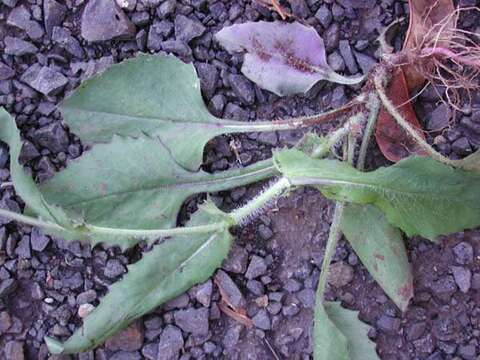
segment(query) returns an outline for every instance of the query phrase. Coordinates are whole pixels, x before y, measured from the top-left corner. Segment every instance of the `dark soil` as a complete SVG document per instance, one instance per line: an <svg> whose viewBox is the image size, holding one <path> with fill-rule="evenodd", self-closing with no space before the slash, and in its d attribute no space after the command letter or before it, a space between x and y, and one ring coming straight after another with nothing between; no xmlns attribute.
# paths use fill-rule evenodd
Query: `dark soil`
<svg viewBox="0 0 480 360"><path fill-rule="evenodd" d="M64 127L55 105L84 79L108 65L133 56L139 52L169 52L194 63L202 80L202 89L206 104L215 115L243 120L283 118L331 109L349 100L359 89L321 82L304 97L279 98L257 87L240 74L241 57L231 57L212 41L212 34L226 25L248 21L278 19L277 15L251 1L181 0L118 0L129 9L112 11L112 0L65 0L64 8L53 0L3 0L0 4L0 104L15 116L26 140L22 160L39 182L47 179L84 151L80 141ZM331 204L313 189L305 189L280 199L258 218L236 230L237 240L229 258L215 277L153 312L97 350L80 355L78 359L310 359L312 352L311 331L315 289L329 227ZM415 296L407 312L402 314L375 283L347 244L341 242L334 259L347 269L340 288L329 288L328 298L341 300L344 306L359 311L359 317L372 326L370 334L382 359L476 359L480 351L480 230L443 237L435 244L419 238L406 241L414 272ZM49 355L43 342L45 334L65 338L81 325L79 314L97 304L109 285L122 276L127 264L140 258L141 246L122 254L119 250L53 239L32 228L0 219L0 359L66 359ZM298 18L315 27L325 41L331 65L338 71L350 74L365 72L375 61L378 31L395 19L406 15L406 2L391 0L290 0L286 5ZM302 132L284 132L220 137L211 142L205 153L205 169L217 171L267 158L273 148L293 145ZM480 97L474 93L473 103L456 116L456 121L446 132L431 134L442 152L456 158L469 154L480 145ZM429 89L417 98L417 110L427 129L438 129L438 124L446 126L452 117ZM247 328L219 311L219 281L246 310L256 326ZM237 207L262 189L262 184L214 195L216 203L227 210ZM0 207L19 210L23 203L6 184L0 188ZM0 146L0 180L5 183L9 178L7 147ZM460 25L478 31L479 16L467 15ZM196 198L185 205L180 218L180 223L196 206ZM398 29L392 43L400 49L404 27ZM87 8L93 15L81 27L82 13ZM476 0L460 0L460 6L480 5ZM384 162L377 150L373 149L373 162ZM120 35L128 40L107 40Z"/></svg>

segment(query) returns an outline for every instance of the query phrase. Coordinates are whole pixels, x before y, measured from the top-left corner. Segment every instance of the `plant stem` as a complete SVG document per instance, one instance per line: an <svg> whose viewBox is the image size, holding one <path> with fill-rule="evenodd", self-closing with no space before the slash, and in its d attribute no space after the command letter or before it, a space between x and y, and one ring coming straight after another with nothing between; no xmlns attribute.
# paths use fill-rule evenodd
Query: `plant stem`
<svg viewBox="0 0 480 360"><path fill-rule="evenodd" d="M365 129L359 153L357 164L357 168L362 171L363 171L365 164L366 155L371 137L373 133L375 127L379 112L380 106L380 102L378 96L372 92L369 96L369 100L367 104L367 107L370 111Z"/></svg>
<svg viewBox="0 0 480 360"><path fill-rule="evenodd" d="M224 125L225 128L233 132L264 132L296 129L318 125L337 118L342 114L347 112L354 108L364 104L364 95L359 95L358 97L341 107L323 113L281 120L267 121L259 121L252 123L246 123L236 122L232 124L228 124Z"/></svg>
<svg viewBox="0 0 480 360"><path fill-rule="evenodd" d="M236 224L241 224L246 219L253 214L263 207L269 201L281 194L281 193L292 186L290 182L286 177L282 177L267 189L256 197L243 206L229 214L233 219Z"/></svg>
<svg viewBox="0 0 480 360"><path fill-rule="evenodd" d="M353 116L341 127L331 134L328 138L327 142L321 144L316 148L312 151L311 157L316 158L320 158L325 157L332 147L339 141L344 137L351 131L353 126L359 123L363 120L363 115L364 114L360 113Z"/></svg>
<svg viewBox="0 0 480 360"><path fill-rule="evenodd" d="M336 202L335 208L330 229L329 236L327 242L324 256L321 268L321 270L316 296L316 301L323 301L326 285L328 278L328 274L329 266L333 257L336 247L338 242L341 237L340 225L343 213L344 203L340 202Z"/></svg>
<svg viewBox="0 0 480 360"><path fill-rule="evenodd" d="M374 82L377 93L384 107L387 111L396 121L418 144L434 159L443 163L448 164L453 166L457 165L455 161L447 158L439 153L424 140L418 133L402 116L397 110L394 104L390 101L386 95L383 85L384 75L383 77L381 74L374 77Z"/></svg>

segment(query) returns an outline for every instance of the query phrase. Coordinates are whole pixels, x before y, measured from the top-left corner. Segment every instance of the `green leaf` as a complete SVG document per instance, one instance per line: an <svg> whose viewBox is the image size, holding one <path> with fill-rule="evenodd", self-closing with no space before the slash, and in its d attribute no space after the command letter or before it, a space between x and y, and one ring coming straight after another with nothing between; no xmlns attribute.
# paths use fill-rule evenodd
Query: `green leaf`
<svg viewBox="0 0 480 360"><path fill-rule="evenodd" d="M48 202L61 206L73 215L81 213L87 223L105 227L136 229L154 229L169 228L175 226L180 208L184 201L192 195L205 192L210 193L233 188L264 179L273 175L276 171L271 161L263 161L245 168L210 174L202 171L192 172L182 167L174 160L166 147L158 140L142 136L136 139L115 136L110 144L98 144L80 158L70 163L66 169L57 174L42 186L41 190Z"/></svg>
<svg viewBox="0 0 480 360"><path fill-rule="evenodd" d="M14 120L5 109L0 108L0 139L8 145L11 159L10 164L10 172L12 181L15 187L16 192L33 211L35 214L43 219L59 225L65 228L64 237L69 239L77 237L81 234L80 229L75 226L79 225L73 222L61 208L50 204L45 200L31 176L28 175L18 161L22 147L22 143L19 131Z"/></svg>
<svg viewBox="0 0 480 360"><path fill-rule="evenodd" d="M175 160L187 169L197 170L201 164L204 146L211 138L224 133L239 131L245 124L240 122L219 119L210 114L204 104L200 90L200 84L193 65L184 63L172 56L147 55L142 54L137 57L112 66L101 74L82 83L71 96L64 101L60 106L64 116L64 120L73 132L86 143L110 142L114 134L138 137L145 133L157 138L169 148Z"/></svg>
<svg viewBox="0 0 480 360"><path fill-rule="evenodd" d="M315 160L296 150L285 150L274 154L274 161L278 169L295 185L317 185L324 195L334 200L366 204L373 204L382 210L390 223L400 228L409 236L419 235L432 240L441 235L478 227L480 223L480 174L453 168L429 158L410 157L392 166L367 173L360 172L349 165L335 160Z"/></svg>
<svg viewBox="0 0 480 360"><path fill-rule="evenodd" d="M340 303L330 302L323 303L317 299L317 303L315 308L314 329L314 360L375 360L379 358L375 350L375 344L368 337L369 326L361 322L357 317L357 313L341 307Z"/></svg>
<svg viewBox="0 0 480 360"><path fill-rule="evenodd" d="M232 238L228 230L206 234L197 234L176 236L156 246L136 263L128 267L128 273L118 282L113 285L98 307L86 317L82 326L63 344L50 338L45 339L50 352L57 354L70 354L89 350L101 344L109 337L128 326L132 321L151 311L160 305L186 291L191 287L208 279L221 264L228 254L232 242ZM187 226L203 225L219 222L230 222L230 217L217 209L210 203L206 203L194 214Z"/></svg>
<svg viewBox="0 0 480 360"><path fill-rule="evenodd" d="M389 224L383 213L373 205L361 205L350 203L345 206L340 228L365 267L385 292L401 310L405 311L413 294L413 278L401 232L396 228Z"/></svg>

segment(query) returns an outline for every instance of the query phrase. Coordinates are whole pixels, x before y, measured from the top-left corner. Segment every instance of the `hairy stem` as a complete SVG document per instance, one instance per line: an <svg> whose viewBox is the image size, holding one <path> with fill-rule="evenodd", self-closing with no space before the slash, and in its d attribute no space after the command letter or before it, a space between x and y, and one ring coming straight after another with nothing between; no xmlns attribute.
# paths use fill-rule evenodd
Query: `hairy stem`
<svg viewBox="0 0 480 360"><path fill-rule="evenodd" d="M339 116L350 111L364 104L365 100L363 95L359 95L358 97L341 107L323 113L281 120L267 121L259 121L252 123L248 123L242 124L238 123L225 125L225 128L233 132L263 132L274 131L289 130L309 127L327 122L339 118Z"/></svg>
<svg viewBox="0 0 480 360"><path fill-rule="evenodd" d="M360 170L364 170L366 156L371 137L375 128L376 123L378 116L380 107L380 103L379 99L377 95L372 92L369 96L369 100L367 106L370 112L368 117L367 124L364 130L364 133L359 153L357 164L357 168Z"/></svg>
<svg viewBox="0 0 480 360"><path fill-rule="evenodd" d="M340 225L343 213L344 203L340 202L336 202L335 208L326 247L321 269L316 296L316 302L323 301L328 277L329 266L335 252L336 247L341 236Z"/></svg>
<svg viewBox="0 0 480 360"><path fill-rule="evenodd" d="M290 182L286 177L282 177L267 189L256 197L243 206L236 210L230 213L230 215L233 219L236 224L240 224L246 219L264 206L271 200L279 195L291 186Z"/></svg>
<svg viewBox="0 0 480 360"><path fill-rule="evenodd" d="M313 150L311 157L316 158L320 158L325 157L333 146L351 132L353 127L358 124L364 119L364 114L360 113L351 117L345 124L330 135L327 142L318 146L318 147Z"/></svg>

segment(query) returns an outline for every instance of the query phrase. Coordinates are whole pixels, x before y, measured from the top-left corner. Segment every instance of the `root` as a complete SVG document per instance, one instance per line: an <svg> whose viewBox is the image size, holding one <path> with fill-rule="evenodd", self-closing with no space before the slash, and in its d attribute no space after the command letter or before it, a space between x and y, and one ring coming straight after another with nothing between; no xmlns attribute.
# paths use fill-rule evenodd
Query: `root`
<svg viewBox="0 0 480 360"><path fill-rule="evenodd" d="M407 50L403 57L407 63L413 65L418 72L424 76L427 81L436 87L440 86L445 88L445 94L446 102L456 110L461 111L462 94L465 93L471 102L471 92L480 89L479 77L480 73L480 45L471 38L477 35L468 31L456 28L457 19L463 11L475 11L480 12L480 8L474 7L456 9L456 10L441 21L430 28L421 41L415 49ZM453 22L454 28L449 27Z"/></svg>

